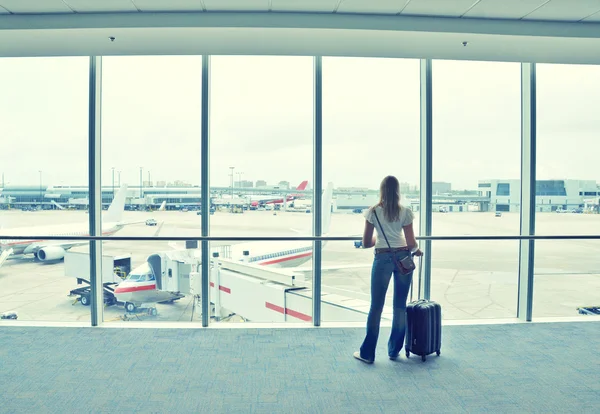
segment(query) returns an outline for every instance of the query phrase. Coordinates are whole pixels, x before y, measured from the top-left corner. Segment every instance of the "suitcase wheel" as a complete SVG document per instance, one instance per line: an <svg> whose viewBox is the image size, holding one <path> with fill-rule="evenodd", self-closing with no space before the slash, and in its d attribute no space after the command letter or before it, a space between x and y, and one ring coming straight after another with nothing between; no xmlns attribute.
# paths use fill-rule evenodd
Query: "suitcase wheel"
<svg viewBox="0 0 600 414"><path fill-rule="evenodd" d="M422 355L421 358L424 363L426 360L426 355Z"/></svg>
<svg viewBox="0 0 600 414"><path fill-rule="evenodd" d="M406 357L409 358L410 356L410 351L406 350Z"/></svg>
<svg viewBox="0 0 600 414"><path fill-rule="evenodd" d="M438 350L436 352L437 356L440 356L441 352L442 351Z"/></svg>

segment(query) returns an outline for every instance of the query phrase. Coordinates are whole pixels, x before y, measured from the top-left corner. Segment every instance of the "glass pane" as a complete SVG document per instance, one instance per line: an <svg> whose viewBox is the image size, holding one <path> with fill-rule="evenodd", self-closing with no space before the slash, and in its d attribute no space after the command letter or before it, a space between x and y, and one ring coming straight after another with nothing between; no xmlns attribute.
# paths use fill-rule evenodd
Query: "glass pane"
<svg viewBox="0 0 600 414"><path fill-rule="evenodd" d="M321 313L323 322L365 322L369 311L371 296L371 270L374 250L357 248L355 242L332 241L325 244L322 255L322 296ZM386 298L384 310L382 316L382 321L391 321L392 309L392 284L390 284ZM355 215L346 214L335 217L338 224L344 222L351 226ZM362 217L360 227L364 221Z"/></svg>
<svg viewBox="0 0 600 414"><path fill-rule="evenodd" d="M505 234L516 235L519 231L520 191L520 140L521 136L520 91L520 63L511 63L434 60L433 66L433 222L432 229L435 235L466 235L473 234L494 235Z"/></svg>
<svg viewBox="0 0 600 414"><path fill-rule="evenodd" d="M401 203L417 212L419 199L419 133L420 129L419 112L420 99L419 80L419 61L406 59L342 58L325 57L323 61L323 169L324 183L333 182L335 188L334 197L334 208L339 212L358 214L362 210L377 203L379 199L379 185L386 175L395 175L400 183ZM354 234L356 229L347 229L344 235Z"/></svg>
<svg viewBox="0 0 600 414"><path fill-rule="evenodd" d="M70 291L78 287L74 278L65 278L66 269L63 262L66 252L77 242L44 240L44 236L69 235L88 235L88 216L76 210L73 201L81 196L75 187L87 184L89 57L71 57L66 58L0 58L0 139L4 145L0 155L1 174L0 215L0 239L0 287L3 293L0 299L0 314L15 315L19 320L73 322L90 322L90 310L71 306L74 297L67 297ZM33 240L13 240L10 236L42 236Z"/></svg>
<svg viewBox="0 0 600 414"><path fill-rule="evenodd" d="M210 132L211 158L211 236L311 236L312 229L312 192L313 104L313 57L212 56L211 61L211 128ZM221 253L219 261L213 261L211 300L211 320L221 322L309 322L312 318L312 291L308 288L297 290L296 282L310 286L312 242L250 242L212 243L212 249ZM289 272L300 267L309 269L299 273L298 279L292 279ZM286 302L291 314L284 311Z"/></svg>
<svg viewBox="0 0 600 414"><path fill-rule="evenodd" d="M104 322L174 322L193 321L201 324L201 308L200 303L193 286L199 286L201 255L200 249L186 249L184 244L159 241L132 242L122 241L103 241L102 277L104 288ZM73 262L89 260L89 248L77 248L70 252L69 260ZM133 226L142 230L145 225L141 223Z"/></svg>
<svg viewBox="0 0 600 414"><path fill-rule="evenodd" d="M600 240L538 240L535 245L535 258L533 306L533 317L560 317L577 316L581 313L586 314L585 310L579 308L584 308L594 313L593 308L600 309L600 272L597 258L600 252Z"/></svg>
<svg viewBox="0 0 600 414"><path fill-rule="evenodd" d="M281 322L312 323L312 242L292 241L283 242L253 241L240 243L216 242L211 244L211 271L210 280L211 322ZM245 234L240 231L240 237Z"/></svg>
<svg viewBox="0 0 600 414"><path fill-rule="evenodd" d="M518 270L518 241L433 241L431 292L431 299L441 304L443 319L450 320L508 318L515 318L517 314ZM415 290L414 297L418 297L418 274L415 273Z"/></svg>
<svg viewBox="0 0 600 414"><path fill-rule="evenodd" d="M103 57L102 126L102 166L103 202L105 207L109 205L121 186L127 186L125 209L129 213L125 216L139 220L155 219L159 223L166 222L161 228L160 235L181 235L169 222L171 217L180 217L170 211L197 210L200 204L200 187L201 75L201 56L137 56L133 57ZM199 229L200 219L188 216L186 228Z"/></svg>
<svg viewBox="0 0 600 414"><path fill-rule="evenodd" d="M441 304L444 319L449 320L506 318L515 318L517 309L518 275L518 241L505 241L482 243L474 241L449 242L433 241L435 254L432 258L432 278L431 299ZM329 242L323 250L322 291L322 310L323 320L340 322L347 321L365 322L369 311L371 296L371 269L374 251L354 248L353 242ZM381 322L389 323L392 319L394 283L390 272L390 281L387 291ZM419 258L414 258L417 268L413 275L413 288L412 297L415 301L419 297L418 270L420 265ZM489 257L489 248L495 253ZM407 300L412 299L409 293Z"/></svg>
<svg viewBox="0 0 600 414"><path fill-rule="evenodd" d="M210 133L211 155L211 206L215 211L214 220L211 220L211 236L232 235L239 231L254 235L295 235L287 224L289 219L282 218L285 213L294 217L311 209L313 118L313 57L215 56L211 59L211 128Z"/></svg>
<svg viewBox="0 0 600 414"><path fill-rule="evenodd" d="M598 66L578 65L561 65L539 64L537 70L537 137L536 230L537 234L596 234L595 217L571 214L576 213L597 214L600 194L597 183L595 149L600 122L596 109L600 101L600 82L596 80L600 70ZM557 213L571 213L558 216Z"/></svg>
<svg viewBox="0 0 600 414"><path fill-rule="evenodd" d="M598 66L541 64L537 68L537 133L536 234L543 235L597 234L597 218L600 193L598 188L595 158L595 149L600 122L595 109L599 102L600 83L595 79L600 72ZM579 240L575 241L535 241L535 275L533 316L537 317L576 316L578 312L577 308L587 306L600 306L597 295L599 276L594 262L600 242L595 240Z"/></svg>
<svg viewBox="0 0 600 414"><path fill-rule="evenodd" d="M198 56L120 56L103 58L102 84L102 165L103 205L106 210L103 217L103 232L120 236L200 236L200 204L201 84L202 57ZM133 257L132 268L144 265L149 256L159 253L168 258L172 255L181 255L180 250L185 250L185 243L136 242L105 242L104 246L114 254L140 252ZM178 310L160 313L158 320L176 321L190 319ZM172 266L182 266L180 273L189 281L190 263L174 261ZM165 290L180 289L179 282L167 283L176 279L165 274ZM168 309L177 309L182 304L191 305L191 296L187 296ZM160 291L159 286L152 293ZM147 296L154 303L153 296Z"/></svg>
<svg viewBox="0 0 600 414"><path fill-rule="evenodd" d="M331 223L326 234L334 236L362 236L365 220L364 211L379 202L379 187L384 176L393 175L399 180L400 203L415 213L413 224L416 235L418 230L420 155L419 136L420 127L419 114L420 101L419 76L419 60L401 59L350 58L324 57L323 62L323 168L324 184L331 182L334 187ZM366 319L364 308L366 299L367 313L370 290L370 272L373 250L356 250L354 242L330 242L323 249L323 272L322 321L362 321Z"/></svg>

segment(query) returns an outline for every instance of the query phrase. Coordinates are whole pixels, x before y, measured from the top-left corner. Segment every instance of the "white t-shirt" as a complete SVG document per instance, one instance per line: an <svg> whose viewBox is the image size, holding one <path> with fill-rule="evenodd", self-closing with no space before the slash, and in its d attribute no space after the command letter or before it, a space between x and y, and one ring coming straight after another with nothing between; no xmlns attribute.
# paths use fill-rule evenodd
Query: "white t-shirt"
<svg viewBox="0 0 600 414"><path fill-rule="evenodd" d="M394 248L407 246L403 231L403 227L412 223L414 218L413 211L401 205L399 220L392 222L386 220L383 210L381 206L376 206L366 210L364 214L365 219L375 226L376 234L376 241L375 248L389 248L384 237L379 228L379 225L373 211L375 209L379 220L391 247Z"/></svg>

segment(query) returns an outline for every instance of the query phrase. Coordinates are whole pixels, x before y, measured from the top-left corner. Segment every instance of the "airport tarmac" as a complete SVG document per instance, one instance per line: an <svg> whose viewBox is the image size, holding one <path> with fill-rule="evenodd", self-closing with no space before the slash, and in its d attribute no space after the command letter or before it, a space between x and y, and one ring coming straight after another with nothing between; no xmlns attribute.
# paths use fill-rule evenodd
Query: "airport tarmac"
<svg viewBox="0 0 600 414"><path fill-rule="evenodd" d="M432 246L432 285L431 298L442 304L444 320L502 318L516 317L518 283L518 241L433 241ZM578 316L577 306L600 306L600 240L536 241L536 266L533 317ZM86 322L90 320L89 309L66 295L78 286L74 278L64 276L64 263L46 264L37 262L30 257L10 258L0 269L0 313L16 311L22 321ZM298 236L300 231L310 234L312 214L289 212L249 211L242 214L219 212L211 216L211 236ZM327 243L323 250L323 266L365 264L362 268L322 271L323 291L346 291L350 297L368 300L372 249L355 249L352 241ZM434 213L433 230L435 235L518 235L519 214L504 213L502 217L495 217L493 213ZM163 226L152 227L141 224L130 225L118 232L117 236L153 236L159 231L160 236L190 236L199 235L201 217L192 212L167 211L150 213L140 212L124 212L125 220L138 221L153 217ZM600 215L539 213L536 220L537 234L600 234ZM106 321L122 320L177 321L200 320L199 308L190 295L172 304L157 304L158 315L127 315L121 306L106 307L103 314ZM42 211L38 212L0 211L0 225L6 228L78 222L85 223L89 216L84 211ZM149 254L172 249L166 241L127 242L105 242L106 251L131 254L133 267L143 263ZM356 236L362 233L364 221L361 215L342 212L332 214L330 236ZM357 321L363 322L367 317L358 315ZM414 230L418 234L418 214ZM392 305L389 293L387 305ZM236 316L228 321L240 321ZM311 266L310 261L301 267Z"/></svg>

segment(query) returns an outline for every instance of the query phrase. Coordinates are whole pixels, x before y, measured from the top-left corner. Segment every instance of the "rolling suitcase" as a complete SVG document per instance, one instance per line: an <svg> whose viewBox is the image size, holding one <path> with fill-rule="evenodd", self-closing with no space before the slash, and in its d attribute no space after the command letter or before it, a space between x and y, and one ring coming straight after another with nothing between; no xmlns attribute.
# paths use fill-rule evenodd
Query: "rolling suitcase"
<svg viewBox="0 0 600 414"><path fill-rule="evenodd" d="M441 306L436 302L424 299L420 299L421 293L422 261L421 256L419 261L418 292L418 296L417 301L412 301L412 284L411 282L410 295L411 302L407 303L406 314L406 325L405 348L407 359L411 353L421 356L422 361L426 360L426 356L435 352L439 357L441 349Z"/></svg>

